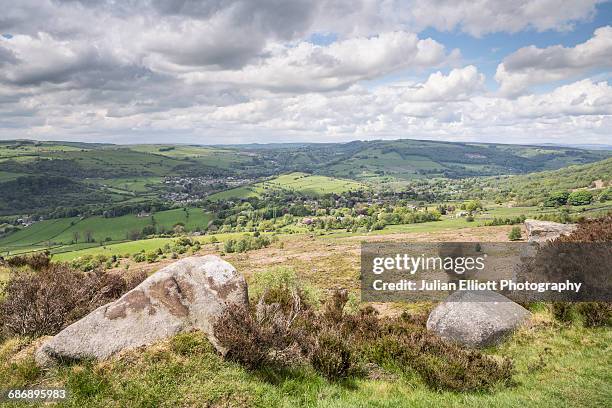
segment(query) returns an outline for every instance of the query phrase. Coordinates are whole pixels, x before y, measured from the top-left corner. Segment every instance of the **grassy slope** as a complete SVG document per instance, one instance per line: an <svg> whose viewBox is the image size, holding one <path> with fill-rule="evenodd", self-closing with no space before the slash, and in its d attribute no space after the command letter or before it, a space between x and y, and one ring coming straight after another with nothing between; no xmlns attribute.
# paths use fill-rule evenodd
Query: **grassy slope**
<svg viewBox="0 0 612 408"><path fill-rule="evenodd" d="M199 333L183 334L140 351L124 354L122 358L95 364L76 364L57 367L45 372L34 369L31 357L12 364L8 361L19 348L28 344L27 340L10 340L0 346L0 382L10 388L36 385L66 386L71 394L71 399L57 406L81 407L129 406L134 407L163 406L291 407L532 407L607 407L612 403L612 391L609 386L612 376L609 346L612 342L612 331L608 329L585 329L577 325L561 326L551 321L548 311L536 311L533 326L522 330L500 347L488 351L494 355L511 357L516 364L515 385L485 393L457 393L432 391L414 374L392 379L351 379L341 382L329 382L307 368L295 368L285 371L262 370L250 372L234 363L223 361Z"/></svg>
<svg viewBox="0 0 612 408"><path fill-rule="evenodd" d="M578 188L587 188L592 187L594 181L601 180L609 184L612 183L612 157L598 162L564 168L558 170L541 172L507 177L484 179L482 184L496 191L502 190L515 192L522 197L529 198L557 191L570 190Z"/></svg>
<svg viewBox="0 0 612 408"><path fill-rule="evenodd" d="M118 243L101 246L97 245L94 247L63 252L66 249L72 248L59 249L53 256L53 260L58 261L68 261L86 255L94 255L103 254L107 256L118 255L133 254L144 250L146 252L162 248L165 244L174 242L175 238L153 238L141 240ZM243 237L246 233L222 233L213 235L219 242L223 242L229 239L235 239ZM210 243L211 237L207 236L198 239L203 243Z"/></svg>
<svg viewBox="0 0 612 408"><path fill-rule="evenodd" d="M34 249L37 245L42 248L49 242L60 244L69 244L73 241L75 232L79 233L81 242L85 240L85 231L91 231L95 240L100 241L110 237L112 241L126 240L126 234L132 231L141 231L143 227L152 223L151 217L144 217L140 218L131 214L113 218L106 218L98 216L88 218L81 220L77 218L50 220L36 223L31 226L0 240L0 252ZM158 226L170 229L177 223L184 223L187 230L193 230L197 228L205 228L212 218L211 214L204 212L200 209L190 208L188 218L184 209L177 209L159 212L154 214L155 220Z"/></svg>
<svg viewBox="0 0 612 408"><path fill-rule="evenodd" d="M87 181L117 189L124 192L137 193L141 193L149 191L148 185L157 185L161 183L162 177L139 177L135 178L127 178L105 179L90 179Z"/></svg>
<svg viewBox="0 0 612 408"><path fill-rule="evenodd" d="M373 141L366 144L360 149L342 160L324 166L324 173L332 176L352 178L360 180L375 182L394 180L407 180L419 178L441 177L447 171L463 173L467 170L473 173L468 175L501 174L511 174L532 171L555 169L567 166L600 160L610 156L610 152L595 152L558 147L546 147L465 143L435 142L403 139L392 141Z"/></svg>
<svg viewBox="0 0 612 408"><path fill-rule="evenodd" d="M258 183L248 186L243 186L213 194L209 198L213 200L256 197L265 192L269 192L277 190L290 190L312 195L321 195L331 193L340 193L352 190L364 189L366 186L360 183L349 180L333 178L325 176L311 175L299 172L295 172L288 174L282 175L270 180Z"/></svg>
<svg viewBox="0 0 612 408"><path fill-rule="evenodd" d="M169 157L175 159L184 159L186 158L195 159L205 165L227 169L237 164L241 164L250 160L248 156L242 153L232 150L207 147L202 146L158 145L137 145L129 147L131 150Z"/></svg>
<svg viewBox="0 0 612 408"><path fill-rule="evenodd" d="M537 207L508 207L491 204L487 206L487 211L477 215L474 222L468 222L463 218L456 218L444 216L441 221L435 221L415 224L395 225L389 225L383 230L370 233L353 233L342 230L338 231L326 232L327 236L336 238L360 235L383 235L399 233L421 233L456 230L481 226L494 217L517 217L523 215L530 217L556 211L549 208L541 209ZM98 254L113 255L131 254L143 250L148 251L163 247L166 243L171 242L173 238L155 238L122 243L110 244L101 247L97 244L90 248L82 248L71 246L55 249L54 259L63 261L73 259L88 254L94 255ZM283 229L282 233L295 234L308 234L308 230L300 226L290 226ZM222 243L227 239L240 237L245 233L221 233L213 236ZM589 208L594 208L600 205L605 205L608 209L612 208L612 202L581 207L575 207L574 212L582 211ZM210 236L200 238L204 242L209 242Z"/></svg>

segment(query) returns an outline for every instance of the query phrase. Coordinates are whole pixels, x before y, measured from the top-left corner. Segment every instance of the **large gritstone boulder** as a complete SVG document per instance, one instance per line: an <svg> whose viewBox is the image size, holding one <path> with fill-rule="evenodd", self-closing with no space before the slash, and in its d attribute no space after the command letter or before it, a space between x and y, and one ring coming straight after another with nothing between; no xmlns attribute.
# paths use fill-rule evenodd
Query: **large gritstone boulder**
<svg viewBox="0 0 612 408"><path fill-rule="evenodd" d="M502 295L492 291L456 291L430 313L427 323L427 329L435 333L446 340L470 347L484 347L497 344L521 325L530 316L530 312L521 306Z"/></svg>
<svg viewBox="0 0 612 408"><path fill-rule="evenodd" d="M244 306L248 304L247 284L243 276L238 273L232 265L216 256L209 255L201 257L189 257L176 262L156 272L135 288L113 302L98 308L82 319L69 326L41 346L36 353L36 360L42 366L59 360L104 359L123 350L147 345L179 333L196 329L204 331L212 343L221 353L225 352L213 335L213 324L229 305L235 304Z"/></svg>
<svg viewBox="0 0 612 408"><path fill-rule="evenodd" d="M576 224L565 224L553 222L529 219L524 222L528 235L528 241L541 243L555 239L562 235L569 235L577 228Z"/></svg>

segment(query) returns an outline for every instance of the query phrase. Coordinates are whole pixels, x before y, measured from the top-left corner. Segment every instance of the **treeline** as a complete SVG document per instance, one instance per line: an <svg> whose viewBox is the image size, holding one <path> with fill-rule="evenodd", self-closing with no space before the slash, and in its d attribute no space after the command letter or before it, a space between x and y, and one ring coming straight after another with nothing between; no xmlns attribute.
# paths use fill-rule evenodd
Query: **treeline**
<svg viewBox="0 0 612 408"><path fill-rule="evenodd" d="M0 215L9 215L26 213L31 214L37 214L41 209L72 208L80 207L86 204L102 204L111 202L110 197L66 177L56 176L24 176L0 184Z"/></svg>
<svg viewBox="0 0 612 408"><path fill-rule="evenodd" d="M354 191L341 194L332 194L316 199L309 198L295 192L279 191L273 195L260 198L249 198L237 203L232 201L220 201L204 207L216 213L216 217L208 231L213 232L276 231L289 225L298 225L313 231L343 229L350 231L366 231L379 230L388 225L408 224L440 220L441 208L416 207L408 204L408 200L389 195L379 196L367 191Z"/></svg>

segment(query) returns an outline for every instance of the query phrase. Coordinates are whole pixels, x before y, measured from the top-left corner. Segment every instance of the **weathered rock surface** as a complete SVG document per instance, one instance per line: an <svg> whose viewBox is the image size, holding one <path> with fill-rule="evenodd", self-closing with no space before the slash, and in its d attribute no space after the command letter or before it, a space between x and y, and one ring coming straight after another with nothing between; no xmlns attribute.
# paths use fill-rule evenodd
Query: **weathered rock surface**
<svg viewBox="0 0 612 408"><path fill-rule="evenodd" d="M497 344L519 327L530 316L530 312L521 306L502 295L492 291L456 291L430 313L427 323L427 329L435 333L444 339L470 347L484 347Z"/></svg>
<svg viewBox="0 0 612 408"><path fill-rule="evenodd" d="M247 283L231 264L212 254L201 257L189 257L176 262L158 271L116 301L100 307L82 319L69 326L41 346L36 353L36 360L41 365L47 365L58 360L69 360L90 358L104 359L123 350L143 346L179 333L196 329L202 330L221 353L225 352L214 337L212 328L215 321L230 304L246 305L248 301Z"/></svg>
<svg viewBox="0 0 612 408"><path fill-rule="evenodd" d="M525 226L528 234L528 242L544 242L556 239L557 238L562 235L569 235L577 228L576 224L565 224L547 221L529 219L524 221Z"/></svg>

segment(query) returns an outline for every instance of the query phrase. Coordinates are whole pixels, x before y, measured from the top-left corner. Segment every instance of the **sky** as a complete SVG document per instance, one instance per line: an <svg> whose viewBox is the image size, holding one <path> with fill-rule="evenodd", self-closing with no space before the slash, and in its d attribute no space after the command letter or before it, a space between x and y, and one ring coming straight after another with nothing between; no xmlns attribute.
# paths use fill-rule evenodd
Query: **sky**
<svg viewBox="0 0 612 408"><path fill-rule="evenodd" d="M205 0L0 0L0 140L23 139L124 143L172 143L221 144L287 142L332 142L399 138L510 143L612 144L612 3L593 0Z"/></svg>

